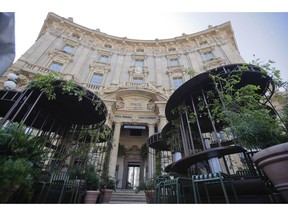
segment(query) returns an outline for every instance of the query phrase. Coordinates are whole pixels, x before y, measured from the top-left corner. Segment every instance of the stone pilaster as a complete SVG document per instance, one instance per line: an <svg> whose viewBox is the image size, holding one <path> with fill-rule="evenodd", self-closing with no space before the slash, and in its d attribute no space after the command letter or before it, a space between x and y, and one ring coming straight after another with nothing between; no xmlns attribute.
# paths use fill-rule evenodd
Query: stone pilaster
<svg viewBox="0 0 288 216"><path fill-rule="evenodd" d="M114 79L113 77L112 84L118 84L120 79L120 75L122 70L122 67L124 59L124 55L119 55L118 58L117 64L115 68Z"/></svg>
<svg viewBox="0 0 288 216"><path fill-rule="evenodd" d="M115 177L115 171L117 163L118 151L120 135L121 127L121 123L119 122L115 122L114 132L113 134L112 147L110 156L109 167L109 176Z"/></svg>
<svg viewBox="0 0 288 216"><path fill-rule="evenodd" d="M149 148L148 159L148 178L152 178L155 171L155 150L151 148ZM149 137L153 135L155 132L154 128L154 124L148 124L149 130Z"/></svg>

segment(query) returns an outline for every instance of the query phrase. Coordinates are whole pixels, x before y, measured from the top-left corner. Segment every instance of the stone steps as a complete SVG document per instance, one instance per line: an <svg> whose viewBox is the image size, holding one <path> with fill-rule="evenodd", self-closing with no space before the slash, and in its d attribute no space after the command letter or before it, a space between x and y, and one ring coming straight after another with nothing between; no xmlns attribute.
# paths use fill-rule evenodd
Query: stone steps
<svg viewBox="0 0 288 216"><path fill-rule="evenodd" d="M116 191L113 191L112 195L111 196L109 204L146 204L145 192L141 191L135 194L135 190L127 189L116 189Z"/></svg>

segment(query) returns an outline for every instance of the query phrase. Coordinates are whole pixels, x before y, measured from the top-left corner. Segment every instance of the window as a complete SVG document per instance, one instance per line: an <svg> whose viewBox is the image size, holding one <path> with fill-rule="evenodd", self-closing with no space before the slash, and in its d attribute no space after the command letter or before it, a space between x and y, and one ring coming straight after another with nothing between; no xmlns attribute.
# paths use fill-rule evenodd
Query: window
<svg viewBox="0 0 288 216"><path fill-rule="evenodd" d="M139 48L135 50L137 51L135 52L144 52L144 49L140 48Z"/></svg>
<svg viewBox="0 0 288 216"><path fill-rule="evenodd" d="M177 88L183 84L183 82L182 77L174 77L173 80L173 84L175 88Z"/></svg>
<svg viewBox="0 0 288 216"><path fill-rule="evenodd" d="M74 46L67 44L66 44L63 49L64 52L68 53L72 53L74 49Z"/></svg>
<svg viewBox="0 0 288 216"><path fill-rule="evenodd" d="M169 48L168 50L169 52L176 51L176 48Z"/></svg>
<svg viewBox="0 0 288 216"><path fill-rule="evenodd" d="M209 52L205 52L204 55L204 60L207 61L214 59L214 56L212 52L210 50Z"/></svg>
<svg viewBox="0 0 288 216"><path fill-rule="evenodd" d="M178 59L170 59L170 65L173 66L179 66L179 62Z"/></svg>
<svg viewBox="0 0 288 216"><path fill-rule="evenodd" d="M133 82L141 83L144 82L143 78L139 77L133 77Z"/></svg>
<svg viewBox="0 0 288 216"><path fill-rule="evenodd" d="M76 33L74 33L73 32L72 37L79 39L80 39L80 35Z"/></svg>
<svg viewBox="0 0 288 216"><path fill-rule="evenodd" d="M144 60L142 59L136 59L135 62L135 67L143 67L144 65Z"/></svg>
<svg viewBox="0 0 288 216"><path fill-rule="evenodd" d="M202 41L198 44L203 45L207 44L207 41Z"/></svg>
<svg viewBox="0 0 288 216"><path fill-rule="evenodd" d="M103 79L103 75L101 74L93 74L91 81L91 84L100 85L102 83Z"/></svg>
<svg viewBox="0 0 288 216"><path fill-rule="evenodd" d="M140 129L130 129L130 136L142 136L142 130Z"/></svg>
<svg viewBox="0 0 288 216"><path fill-rule="evenodd" d="M100 63L101 62L107 63L109 59L109 57L105 55L101 55L99 61L100 59Z"/></svg>
<svg viewBox="0 0 288 216"><path fill-rule="evenodd" d="M111 45L107 44L105 44L104 47L107 48L111 49L113 47Z"/></svg>
<svg viewBox="0 0 288 216"><path fill-rule="evenodd" d="M60 72L62 70L63 66L63 64L62 63L54 62L50 65L49 69L54 70L52 71Z"/></svg>

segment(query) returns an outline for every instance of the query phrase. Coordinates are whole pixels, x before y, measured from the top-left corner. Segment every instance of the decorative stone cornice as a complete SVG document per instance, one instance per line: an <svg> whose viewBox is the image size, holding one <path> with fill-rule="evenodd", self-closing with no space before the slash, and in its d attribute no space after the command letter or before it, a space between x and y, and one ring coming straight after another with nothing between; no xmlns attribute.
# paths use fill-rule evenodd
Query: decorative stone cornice
<svg viewBox="0 0 288 216"><path fill-rule="evenodd" d="M61 50L56 49L50 52L49 53L49 57L52 58L56 58L60 59L66 63L71 63L73 60L73 54L67 53Z"/></svg>
<svg viewBox="0 0 288 216"><path fill-rule="evenodd" d="M93 61L93 63L89 65L90 69L91 72L95 72L102 73L102 74L107 73L111 71L110 65L109 63L105 63L98 61Z"/></svg>
<svg viewBox="0 0 288 216"><path fill-rule="evenodd" d="M169 74L179 73L183 74L181 73L186 73L186 70L183 65L178 65L180 66L168 66L167 69L166 73Z"/></svg>
<svg viewBox="0 0 288 216"><path fill-rule="evenodd" d="M137 39L130 39L126 37L120 37L109 35L100 31L87 28L69 20L59 16L53 13L48 13L48 14L42 29L39 35L39 37L49 30L53 28L57 32L62 34L66 32L74 32L80 35L79 41L85 40L89 41L90 40L94 41L98 40L103 42L96 44L103 47L106 42L112 45L111 50L115 51L119 49L120 44L125 47L132 46L131 53L135 53L135 48L143 48L144 46L145 55L154 54L164 53L168 51L167 48L172 47L177 47L177 51L179 52L178 48L182 48L178 44L185 44L186 41L188 45L192 41L196 41L195 38L201 40L206 37L210 37L210 39L212 35L226 34L231 42L235 47L238 50L234 36L234 33L230 22L223 23L217 26L211 26L205 30L196 33L190 34L183 34L180 36L168 39L143 40ZM158 47L157 49L150 49L153 47ZM163 48L163 49L158 50L159 46ZM125 49L125 52L127 53L130 51ZM149 49L152 53L148 52ZM70 29L69 30L63 30L65 29Z"/></svg>
<svg viewBox="0 0 288 216"><path fill-rule="evenodd" d="M214 58L210 60L206 61L204 61L204 67L203 65L204 70L208 70L212 68L218 67L219 66L227 64L225 63L227 62L223 59L219 57L218 58Z"/></svg>
<svg viewBox="0 0 288 216"><path fill-rule="evenodd" d="M204 54L206 52L213 51L215 48L215 44L210 44L208 45L202 46L196 49L200 54Z"/></svg>

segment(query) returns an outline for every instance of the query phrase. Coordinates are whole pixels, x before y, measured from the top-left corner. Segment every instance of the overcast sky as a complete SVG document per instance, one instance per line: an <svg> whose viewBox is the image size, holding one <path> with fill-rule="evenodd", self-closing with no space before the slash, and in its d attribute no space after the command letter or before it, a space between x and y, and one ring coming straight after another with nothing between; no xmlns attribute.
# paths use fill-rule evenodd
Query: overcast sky
<svg viewBox="0 0 288 216"><path fill-rule="evenodd" d="M95 29L99 28L101 32L112 35L122 37L127 37L133 39L162 39L173 38L182 35L182 33L190 34L207 29L208 25L218 25L231 20L231 22L240 53L247 63L254 59L253 54L265 62L270 59L276 62L275 67L281 71L284 80L288 80L288 59L287 55L288 41L288 6L283 4L284 0L261 0L261 5L258 4L259 0L252 0L239 4L234 0L232 5L230 1L216 0L218 1L206 0L201 0L201 3L193 4L191 0L167 0L163 1L149 0L142 1L130 0L106 0L102 1L84 0L79 1L55 0L46 0L42 1L30 0L8 0L4 7L4 11L14 11L16 20L16 55L15 62L35 42L37 38L48 12L53 12L60 16L67 18L72 16L75 23L79 24L91 29Z"/></svg>

